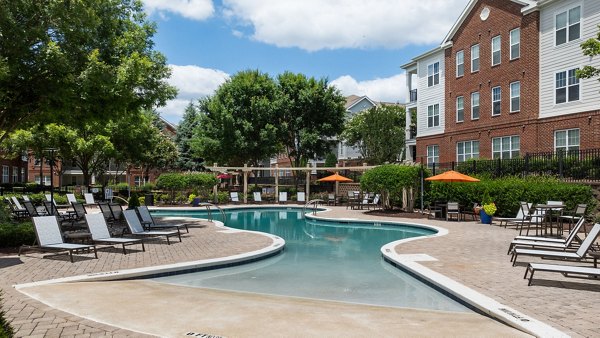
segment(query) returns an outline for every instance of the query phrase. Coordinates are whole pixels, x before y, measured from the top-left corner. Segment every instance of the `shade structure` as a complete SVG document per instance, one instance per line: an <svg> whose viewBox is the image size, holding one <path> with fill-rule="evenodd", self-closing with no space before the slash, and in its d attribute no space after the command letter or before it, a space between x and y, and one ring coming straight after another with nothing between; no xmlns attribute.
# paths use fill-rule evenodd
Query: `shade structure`
<svg viewBox="0 0 600 338"><path fill-rule="evenodd" d="M353 182L353 180L351 179L340 175L336 172L335 174L316 180L319 182Z"/></svg>
<svg viewBox="0 0 600 338"><path fill-rule="evenodd" d="M458 172L451 170L438 175L433 176L425 179L425 180L430 181L455 182L479 182L480 180L467 175L462 174Z"/></svg>

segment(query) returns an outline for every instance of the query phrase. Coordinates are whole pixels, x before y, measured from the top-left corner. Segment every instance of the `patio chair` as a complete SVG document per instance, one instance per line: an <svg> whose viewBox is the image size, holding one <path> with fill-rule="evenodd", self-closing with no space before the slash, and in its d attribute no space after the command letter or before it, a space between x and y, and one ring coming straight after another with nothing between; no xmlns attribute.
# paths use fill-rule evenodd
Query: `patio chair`
<svg viewBox="0 0 600 338"><path fill-rule="evenodd" d="M535 271L539 271L560 273L567 277L571 275L593 277L600 277L600 268L590 267L575 266L563 265L547 264L543 263L529 263L527 268L525 272L524 279L527 279L528 272L530 272L530 278L529 276L528 286L531 286L534 274Z"/></svg>
<svg viewBox="0 0 600 338"><path fill-rule="evenodd" d="M116 220L115 219L110 208L109 203L98 203L102 215L107 223L107 224L112 225L114 224Z"/></svg>
<svg viewBox="0 0 600 338"><path fill-rule="evenodd" d="M30 199L28 195L22 195L22 199L25 201L30 201Z"/></svg>
<svg viewBox="0 0 600 338"><path fill-rule="evenodd" d="M287 192L279 192L279 198L278 202L281 204L286 204L287 202Z"/></svg>
<svg viewBox="0 0 600 338"><path fill-rule="evenodd" d="M96 247L94 244L82 244L64 243L57 218L54 216L42 216L40 217L33 217L33 223L38 245L36 247L22 246L19 250L19 256L23 249L35 249L45 251L68 251L70 260L73 264L73 252L84 250L93 250L95 258L98 258Z"/></svg>
<svg viewBox="0 0 600 338"><path fill-rule="evenodd" d="M569 223L569 231L571 231L571 229L575 221L579 220L579 219L584 217L586 212L587 206L587 204L578 204L573 212L572 212L568 214L564 214L559 217L560 222L568 221ZM584 227L584 231L585 233L585 229Z"/></svg>
<svg viewBox="0 0 600 338"><path fill-rule="evenodd" d="M24 208L18 209L10 199L11 198L5 197L5 201L9 206L11 210L13 217L20 220L21 219L27 218L29 215L26 209Z"/></svg>
<svg viewBox="0 0 600 338"><path fill-rule="evenodd" d="M375 195L371 203L370 202L368 208L370 209L371 206L373 206L374 210L381 207L380 202L380 194L375 194Z"/></svg>
<svg viewBox="0 0 600 338"><path fill-rule="evenodd" d="M509 223L518 225L521 224L527 220L527 218L522 207L520 206L518 211L515 217L494 217L494 221L499 221L501 227L504 224L505 229L507 227ZM531 208L531 203L529 203L527 209ZM526 202L522 202L520 203L524 203Z"/></svg>
<svg viewBox="0 0 600 338"><path fill-rule="evenodd" d="M463 220L466 220L466 215L470 215L472 220L475 221L476 221L478 216L479 216L475 211L475 210L479 205L480 204L476 202L472 202L474 203L471 203L471 208L468 207L462 208L461 212L463 216ZM494 220L497 220L497 218L494 218Z"/></svg>
<svg viewBox="0 0 600 338"><path fill-rule="evenodd" d="M126 249L126 245L131 245L142 244L142 251L146 251L145 250L143 239L125 238L119 238L111 237L106 221L101 213L96 213L94 214L85 214L85 220L87 224L91 234L92 240L95 243L112 244L118 244L122 245L123 254L127 254Z"/></svg>
<svg viewBox="0 0 600 338"><path fill-rule="evenodd" d="M262 202L262 197L261 192L256 191L254 192L253 193L253 198L255 203L262 203L263 201Z"/></svg>
<svg viewBox="0 0 600 338"><path fill-rule="evenodd" d="M542 238L533 240L529 239L516 239L511 242L508 250L508 254L516 247L523 247L542 248L566 250L571 247L572 242L577 238L577 233L580 228L584 224L585 220L582 218L577 224L575 228L576 231L572 231L566 239L556 239L556 241L549 241L543 240L543 236ZM529 238L535 238L534 236Z"/></svg>
<svg viewBox="0 0 600 338"><path fill-rule="evenodd" d="M588 252L594 243L600 232L600 223L596 223L590 231L576 252L555 251L547 250L542 250L519 248L514 248L511 259L513 266L516 264L517 258L521 255L541 257L547 259L567 259L579 261L585 258Z"/></svg>
<svg viewBox="0 0 600 338"><path fill-rule="evenodd" d="M233 203L238 203L240 202L239 197L239 196L238 192L230 192L230 201Z"/></svg>
<svg viewBox="0 0 600 338"><path fill-rule="evenodd" d="M75 215L74 211L59 211L58 209L52 202L48 201L43 201L43 203L45 210L45 215L55 216L59 219L59 224L63 225L65 222L69 222L73 223L74 217L75 219Z"/></svg>
<svg viewBox="0 0 600 338"><path fill-rule="evenodd" d="M77 202L77 200L75 196L75 194L71 193L67 193L66 196L68 203L71 204L75 202Z"/></svg>
<svg viewBox="0 0 600 338"><path fill-rule="evenodd" d="M532 224L535 228L537 237L539 229L541 232L541 227L546 216L546 209L541 209L531 208L529 203L521 202L521 207L526 218L526 222L522 222L520 230L519 235L522 235L522 233L525 223L527 223L527 228L526 235L529 235L529 231L531 230Z"/></svg>
<svg viewBox="0 0 600 338"><path fill-rule="evenodd" d="M297 192L297 202L301 204L307 203L306 202L306 196L305 192Z"/></svg>
<svg viewBox="0 0 600 338"><path fill-rule="evenodd" d="M125 210L123 213L128 227L130 231L131 235L135 236L148 237L160 237L165 236L167 241L168 245L170 245L170 237L174 236L178 236L180 243L181 241L181 234L177 231L154 231L144 230L136 211L134 210Z"/></svg>
<svg viewBox="0 0 600 338"><path fill-rule="evenodd" d="M334 193L329 193L327 199L327 205L337 205L337 201L336 197Z"/></svg>
<svg viewBox="0 0 600 338"><path fill-rule="evenodd" d="M38 210L33 204L31 201L23 201L23 205L29 216L30 217L34 217L47 216L46 212L42 211L38 211Z"/></svg>
<svg viewBox="0 0 600 338"><path fill-rule="evenodd" d="M94 197L92 193L84 193L85 204L88 205L95 205L96 203Z"/></svg>
<svg viewBox="0 0 600 338"><path fill-rule="evenodd" d="M147 206L138 206L137 210L141 220L141 224L143 225L146 230L157 229L176 229L179 233L181 228L185 228L186 232L189 233L188 223L172 224L164 224L162 225L157 223L152 216Z"/></svg>
<svg viewBox="0 0 600 338"><path fill-rule="evenodd" d="M438 218L442 218L443 217L444 209L441 203L440 202L436 202L432 204L430 203L428 207L429 212L428 215L428 219L434 218L434 219ZM439 213L439 217L438 216Z"/></svg>
<svg viewBox="0 0 600 338"><path fill-rule="evenodd" d="M574 236L576 240L580 243L583 241L578 237L578 232L579 234L581 227L585 226L585 219L581 219L582 222L578 222L574 228L568 233L567 238L555 238L539 236L517 236L513 239L516 240L539 241L547 242L564 243L567 241L569 237Z"/></svg>
<svg viewBox="0 0 600 338"><path fill-rule="evenodd" d="M461 215L460 211L459 204L458 202L448 202L447 205L446 216L446 220L448 221L455 217L457 222L461 220Z"/></svg>

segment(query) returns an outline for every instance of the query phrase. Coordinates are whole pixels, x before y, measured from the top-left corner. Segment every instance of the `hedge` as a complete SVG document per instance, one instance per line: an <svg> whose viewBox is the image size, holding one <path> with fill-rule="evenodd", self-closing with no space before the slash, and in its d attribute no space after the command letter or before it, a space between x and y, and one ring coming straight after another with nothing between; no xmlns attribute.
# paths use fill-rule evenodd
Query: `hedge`
<svg viewBox="0 0 600 338"><path fill-rule="evenodd" d="M538 177L525 178L511 177L506 177L498 179L484 179L480 182L474 183L455 183L431 182L430 188L425 197L427 202L432 203L436 201L456 201L465 206L469 206L476 202L480 204L486 190L498 208L496 216L503 217L515 217L520 207L519 202L524 201L532 203L545 203L550 200L564 201L566 211L574 210L577 204L588 204L587 210L588 214L596 210L598 202L594 197L590 186L581 184L566 183L552 177Z"/></svg>
<svg viewBox="0 0 600 338"><path fill-rule="evenodd" d="M4 311L2 311L0 306L0 337L1 338L5 338L13 337L14 333L12 328L7 320L6 320ZM2 293L0 290L0 305L2 304Z"/></svg>

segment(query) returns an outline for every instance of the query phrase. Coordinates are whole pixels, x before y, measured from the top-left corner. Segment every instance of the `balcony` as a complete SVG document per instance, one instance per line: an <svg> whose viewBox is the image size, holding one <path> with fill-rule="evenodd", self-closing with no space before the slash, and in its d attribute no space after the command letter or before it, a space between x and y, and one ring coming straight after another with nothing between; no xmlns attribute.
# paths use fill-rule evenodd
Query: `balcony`
<svg viewBox="0 0 600 338"><path fill-rule="evenodd" d="M409 91L409 102L416 102L417 100L417 89L414 89Z"/></svg>
<svg viewBox="0 0 600 338"><path fill-rule="evenodd" d="M410 134L410 138L411 140L416 139L417 133L417 128L414 124L413 126L410 126L410 131L409 129L410 133L408 134Z"/></svg>

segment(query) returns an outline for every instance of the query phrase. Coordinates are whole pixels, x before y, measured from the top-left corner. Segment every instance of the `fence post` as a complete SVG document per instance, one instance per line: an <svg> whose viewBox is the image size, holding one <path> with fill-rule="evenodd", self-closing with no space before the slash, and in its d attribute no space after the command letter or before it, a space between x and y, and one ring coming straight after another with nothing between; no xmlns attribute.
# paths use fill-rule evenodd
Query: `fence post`
<svg viewBox="0 0 600 338"><path fill-rule="evenodd" d="M454 171L455 169L455 161L452 161L451 164L451 168L453 169L450 169Z"/></svg>
<svg viewBox="0 0 600 338"><path fill-rule="evenodd" d="M563 170L564 160L563 151L559 151L558 153L559 175L560 178L563 178Z"/></svg>
<svg viewBox="0 0 600 338"><path fill-rule="evenodd" d="M436 164L434 161L432 164L432 175L436 175Z"/></svg>
<svg viewBox="0 0 600 338"><path fill-rule="evenodd" d="M529 174L529 161L530 157L529 153L526 153L525 157L524 166L523 177L528 176Z"/></svg>
<svg viewBox="0 0 600 338"><path fill-rule="evenodd" d="M497 163L496 170L496 174L495 172L496 177L500 177L501 173L501 160L502 162L501 158L498 158Z"/></svg>

